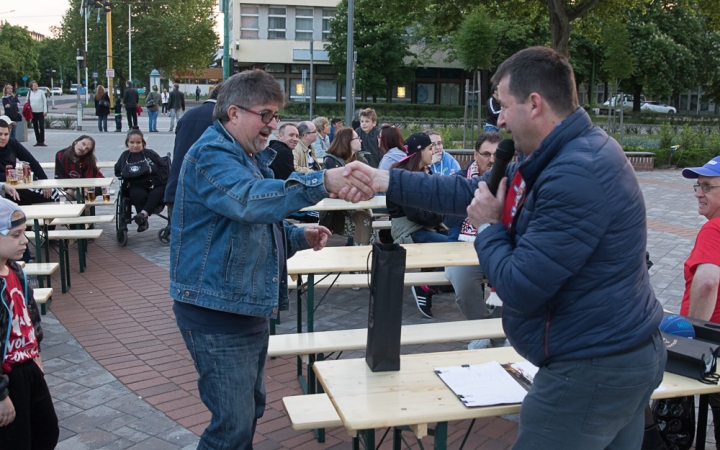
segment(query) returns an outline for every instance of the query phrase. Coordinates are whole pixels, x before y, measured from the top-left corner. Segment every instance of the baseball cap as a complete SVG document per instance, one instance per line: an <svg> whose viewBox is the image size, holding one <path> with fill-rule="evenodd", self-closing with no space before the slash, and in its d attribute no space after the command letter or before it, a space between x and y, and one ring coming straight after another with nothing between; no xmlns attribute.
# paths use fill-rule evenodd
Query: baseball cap
<svg viewBox="0 0 720 450"><path fill-rule="evenodd" d="M6 122L7 124L11 125L15 125L16 123L16 122L12 120L6 115L0 115L0 120L2 120Z"/></svg>
<svg viewBox="0 0 720 450"><path fill-rule="evenodd" d="M696 179L700 176L719 177L720 175L720 156L714 158L707 163L701 167L697 167L687 168L683 169L682 176L689 179Z"/></svg>
<svg viewBox="0 0 720 450"><path fill-rule="evenodd" d="M416 133L409 136L405 141L405 147L408 158L416 153L421 151L432 143L431 139L427 134L423 133Z"/></svg>
<svg viewBox="0 0 720 450"><path fill-rule="evenodd" d="M0 234L7 236L11 228L16 227L25 223L26 219L25 215L21 208L16 204L4 198L0 198ZM22 218L20 218L13 220L12 217L16 210L23 214Z"/></svg>

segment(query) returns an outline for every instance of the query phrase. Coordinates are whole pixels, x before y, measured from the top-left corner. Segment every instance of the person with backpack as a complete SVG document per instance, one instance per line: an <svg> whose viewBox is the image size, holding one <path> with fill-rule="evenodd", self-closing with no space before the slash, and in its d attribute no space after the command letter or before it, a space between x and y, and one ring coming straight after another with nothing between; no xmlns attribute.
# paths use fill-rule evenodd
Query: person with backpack
<svg viewBox="0 0 720 450"><path fill-rule="evenodd" d="M160 106L162 99L161 95L158 91L158 86L154 85L151 92L147 94L146 101L146 107L148 111L149 123L149 132L158 132L157 127L157 119L159 114Z"/></svg>

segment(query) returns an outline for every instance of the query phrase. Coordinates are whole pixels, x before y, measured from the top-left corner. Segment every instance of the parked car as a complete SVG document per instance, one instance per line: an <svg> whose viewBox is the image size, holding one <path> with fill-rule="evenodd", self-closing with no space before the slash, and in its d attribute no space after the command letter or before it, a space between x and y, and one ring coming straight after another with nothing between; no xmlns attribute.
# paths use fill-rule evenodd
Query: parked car
<svg viewBox="0 0 720 450"><path fill-rule="evenodd" d="M45 86L42 86L38 87L38 89L44 92L46 97L50 97L51 95L50 88L49 88Z"/></svg>
<svg viewBox="0 0 720 450"><path fill-rule="evenodd" d="M632 107L633 105L634 96L630 94L622 94L623 99L622 100L623 104L621 105L624 107ZM607 100L603 105L607 107L611 106L615 106L616 102L619 103L621 100L621 95L619 94L614 97ZM641 104L646 102L646 98L641 95L640 100Z"/></svg>
<svg viewBox="0 0 720 450"><path fill-rule="evenodd" d="M16 92L17 95L20 96L26 96L29 91L29 88L25 87L19 87Z"/></svg>
<svg viewBox="0 0 720 450"><path fill-rule="evenodd" d="M70 85L70 93L73 94L77 94L78 85L74 83Z"/></svg>
<svg viewBox="0 0 720 450"><path fill-rule="evenodd" d="M137 88L138 94L145 94L146 90L144 87L139 87L141 88Z"/></svg>
<svg viewBox="0 0 720 450"><path fill-rule="evenodd" d="M53 95L62 95L63 93L62 88L56 86L51 89Z"/></svg>
<svg viewBox="0 0 720 450"><path fill-rule="evenodd" d="M666 104L653 101L649 101L641 104L641 110L649 110L654 112L672 114L678 113L677 112L676 108L666 105Z"/></svg>

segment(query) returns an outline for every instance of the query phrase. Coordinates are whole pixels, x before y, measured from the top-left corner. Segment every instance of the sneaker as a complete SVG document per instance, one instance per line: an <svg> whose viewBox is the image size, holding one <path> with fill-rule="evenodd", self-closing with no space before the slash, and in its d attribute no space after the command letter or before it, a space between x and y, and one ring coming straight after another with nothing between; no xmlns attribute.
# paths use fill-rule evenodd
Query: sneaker
<svg viewBox="0 0 720 450"><path fill-rule="evenodd" d="M431 310L432 304L432 298L433 294L428 290L426 286L413 286L412 291L418 308L423 315L428 318L434 318Z"/></svg>
<svg viewBox="0 0 720 450"><path fill-rule="evenodd" d="M490 339L482 339L480 340L475 340L471 341L468 345L468 350L484 349L490 347L491 343Z"/></svg>

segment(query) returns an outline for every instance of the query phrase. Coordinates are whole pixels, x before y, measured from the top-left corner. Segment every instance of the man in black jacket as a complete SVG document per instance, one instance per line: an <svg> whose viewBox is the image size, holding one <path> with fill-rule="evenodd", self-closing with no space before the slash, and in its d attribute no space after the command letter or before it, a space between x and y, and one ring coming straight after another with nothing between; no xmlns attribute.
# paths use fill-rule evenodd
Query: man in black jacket
<svg viewBox="0 0 720 450"><path fill-rule="evenodd" d="M24 161L29 163L36 179L47 179L47 176L37 160L34 157L22 144L14 138L10 137L9 125L4 121L0 119L0 168L0 182L5 182L5 166L10 165L15 169L17 160ZM57 192L53 189L45 189L41 190L33 189L21 189L10 195L17 204L24 205L54 201L58 196Z"/></svg>
<svg viewBox="0 0 720 450"><path fill-rule="evenodd" d="M293 151L299 140L299 135L297 127L291 123L287 123L280 127L278 133L278 139L273 141L267 145L278 153L269 167L273 172L276 179L286 180L294 170L294 162Z"/></svg>
<svg viewBox="0 0 720 450"><path fill-rule="evenodd" d="M137 120L137 108L139 101L139 96L137 90L133 88L132 82L126 81L126 88L123 97L123 102L126 109L126 113L128 122L128 126L131 130L132 128L138 129Z"/></svg>
<svg viewBox="0 0 720 450"><path fill-rule="evenodd" d="M219 83L211 92L209 98L200 106L192 109L178 121L174 146L172 163L168 180L164 196L164 202L168 204L169 210L174 202L178 179L184 158L190 148L202 135L208 127L212 126L213 122L212 118L213 112L222 83Z"/></svg>
<svg viewBox="0 0 720 450"><path fill-rule="evenodd" d="M174 84L173 90L169 96L169 105L171 121L169 131L172 132L173 130L176 118L179 121L183 114L185 110L184 94L179 91L179 84Z"/></svg>

